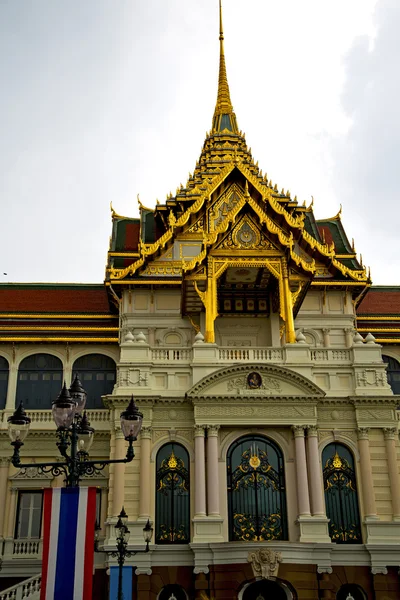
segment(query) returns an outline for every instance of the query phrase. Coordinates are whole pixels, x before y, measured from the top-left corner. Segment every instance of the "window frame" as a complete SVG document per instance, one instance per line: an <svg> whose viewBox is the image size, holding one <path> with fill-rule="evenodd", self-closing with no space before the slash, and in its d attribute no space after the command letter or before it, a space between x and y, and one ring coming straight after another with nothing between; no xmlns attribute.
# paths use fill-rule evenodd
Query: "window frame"
<svg viewBox="0 0 400 600"><path fill-rule="evenodd" d="M40 540L42 536L43 508L43 490L33 489L18 489L17 492L18 494L16 511L15 518L14 539L23 540ZM33 513L35 509L32 504L33 497L40 495L41 497L41 501L39 523L39 535L32 537L32 535L26 536L28 537L21 536L19 532L21 524L20 516L22 507L21 507L23 496L27 494L31 495L31 500L29 508L29 517L28 532L32 532L33 517Z"/></svg>

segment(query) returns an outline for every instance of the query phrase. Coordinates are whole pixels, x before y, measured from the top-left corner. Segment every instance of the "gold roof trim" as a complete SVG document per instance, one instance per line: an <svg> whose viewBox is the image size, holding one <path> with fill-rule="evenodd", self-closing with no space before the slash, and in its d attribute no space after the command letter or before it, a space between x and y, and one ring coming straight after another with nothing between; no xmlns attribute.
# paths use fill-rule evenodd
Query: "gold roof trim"
<svg viewBox="0 0 400 600"><path fill-rule="evenodd" d="M27 324L24 326L0 326L0 331L64 331L68 330L79 331L95 331L99 332L104 331L119 331L119 327L86 327L62 326L51 326L51 325L47 327L43 326L30 326Z"/></svg>
<svg viewBox="0 0 400 600"><path fill-rule="evenodd" d="M102 337L75 337L77 338L69 337L25 337L21 336L19 337L0 337L0 343L9 342L84 342L84 343L88 342L105 343L109 342L118 343L120 338Z"/></svg>
<svg viewBox="0 0 400 600"><path fill-rule="evenodd" d="M358 315L356 320L373 320L400 321L400 316L366 316Z"/></svg>
<svg viewBox="0 0 400 600"><path fill-rule="evenodd" d="M363 328L357 327L357 331L362 332L367 332L365 333L374 332L382 332L380 333L387 332L394 332L399 333L399 328Z"/></svg>
<svg viewBox="0 0 400 600"><path fill-rule="evenodd" d="M184 272L189 271L196 267L198 265L206 258L207 254L207 251L205 246L204 248L197 257L195 257L190 261L185 262L182 266L182 271Z"/></svg>
<svg viewBox="0 0 400 600"><path fill-rule="evenodd" d="M313 280L311 283L312 286L342 286L346 287L351 286L357 286L361 284L365 284L366 287L370 287L371 284L366 280L350 281L344 280L346 281L323 281Z"/></svg>
<svg viewBox="0 0 400 600"><path fill-rule="evenodd" d="M114 209L112 205L112 200L110 203L110 208L112 219L127 219L131 220L133 218L131 217L123 216L117 213Z"/></svg>
<svg viewBox="0 0 400 600"><path fill-rule="evenodd" d="M242 163L235 165L238 169L262 196L264 202L268 201L274 211L279 214L283 215L288 225L300 229L304 229L304 224L305 216L303 212L295 218L273 197L271 188L267 188L267 194L266 192L265 185L261 185L259 179L246 167Z"/></svg>
<svg viewBox="0 0 400 600"><path fill-rule="evenodd" d="M102 314L96 315L74 314L49 314L51 313L43 314L38 313L34 314L14 313L4 313L0 315L0 321L4 318L15 318L22 319L26 318L33 319L92 319L119 319L119 316L114 314L106 315Z"/></svg>

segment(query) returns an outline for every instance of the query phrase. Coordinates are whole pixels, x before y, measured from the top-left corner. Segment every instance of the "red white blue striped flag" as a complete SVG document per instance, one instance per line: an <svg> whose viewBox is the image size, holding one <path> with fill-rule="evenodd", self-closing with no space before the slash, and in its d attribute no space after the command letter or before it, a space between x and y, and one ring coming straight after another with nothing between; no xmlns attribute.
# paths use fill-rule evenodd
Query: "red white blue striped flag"
<svg viewBox="0 0 400 600"><path fill-rule="evenodd" d="M94 535L96 508L96 488L53 488L44 490L44 517L42 575L40 600L90 600L92 596L92 589L94 550Z"/></svg>

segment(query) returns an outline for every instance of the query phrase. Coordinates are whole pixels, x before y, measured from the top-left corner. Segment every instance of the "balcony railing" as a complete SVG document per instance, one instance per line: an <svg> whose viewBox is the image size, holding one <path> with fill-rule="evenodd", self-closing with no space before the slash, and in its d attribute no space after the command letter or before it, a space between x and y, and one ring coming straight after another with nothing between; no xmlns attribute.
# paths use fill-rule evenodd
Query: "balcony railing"
<svg viewBox="0 0 400 600"><path fill-rule="evenodd" d="M34 557L36 558L40 558L42 553L41 540L39 539L28 539L24 540L23 539L19 540L14 540L13 545L13 556L20 558L30 558Z"/></svg>
<svg viewBox="0 0 400 600"><path fill-rule="evenodd" d="M284 348L267 348L253 347L247 348L223 347L219 347L219 360L222 362L234 362L238 361L251 362L276 362L281 363L284 359Z"/></svg>
<svg viewBox="0 0 400 600"><path fill-rule="evenodd" d="M162 348L155 349L151 349L151 356L152 360L156 362L158 361L162 362L169 361L180 361L189 362L192 358L192 350L189 348L176 348L172 349Z"/></svg>

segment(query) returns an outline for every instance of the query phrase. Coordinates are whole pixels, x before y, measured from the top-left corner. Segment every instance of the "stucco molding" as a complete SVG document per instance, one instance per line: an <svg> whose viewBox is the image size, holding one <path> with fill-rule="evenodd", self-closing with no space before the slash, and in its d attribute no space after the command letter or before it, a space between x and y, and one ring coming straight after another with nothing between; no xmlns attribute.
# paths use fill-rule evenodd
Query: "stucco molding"
<svg viewBox="0 0 400 600"><path fill-rule="evenodd" d="M245 376L254 371L260 374L262 378L269 378L275 381L288 384L297 388L298 393L294 393L287 394L283 391L282 393L273 393L269 394L268 391L254 389L244 390L244 394L252 398L256 397L269 399L273 397L281 398L288 395L298 398L311 397L317 399L325 397L325 392L310 380L296 372L287 368L275 365L247 364L234 365L221 368L211 374L204 377L189 390L186 395L188 399L193 400L204 397L209 397L208 391L214 396L212 391L214 387L222 382L227 382L238 376ZM234 394L233 390L231 395L230 393L222 394L229 397ZM217 398L222 395L217 393Z"/></svg>

